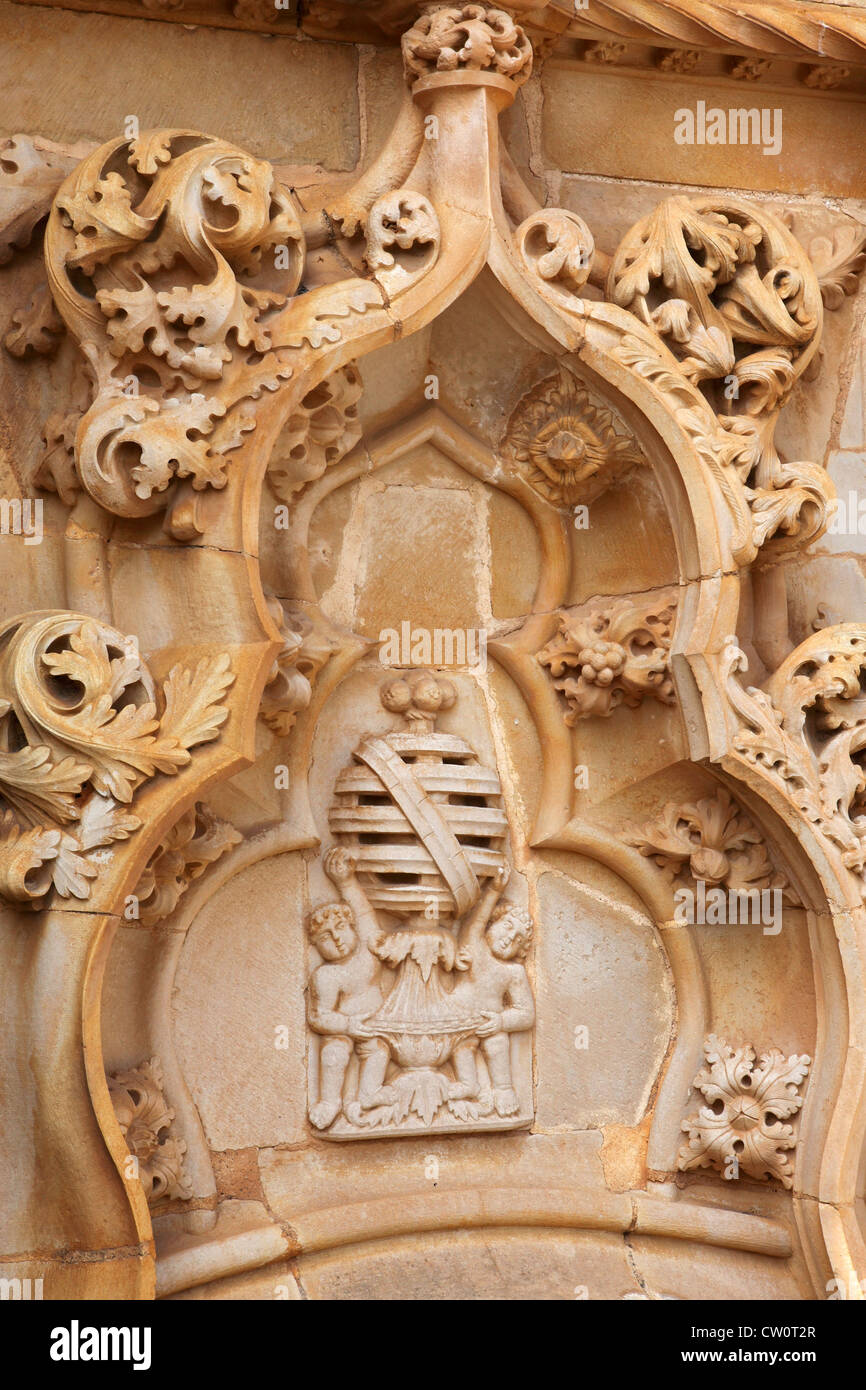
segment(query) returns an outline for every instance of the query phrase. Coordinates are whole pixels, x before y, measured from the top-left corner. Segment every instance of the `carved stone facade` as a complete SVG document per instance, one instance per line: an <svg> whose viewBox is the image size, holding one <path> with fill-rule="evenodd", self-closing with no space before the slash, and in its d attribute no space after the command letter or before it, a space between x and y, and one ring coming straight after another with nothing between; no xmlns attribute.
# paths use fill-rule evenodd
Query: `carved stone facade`
<svg viewBox="0 0 866 1390"><path fill-rule="evenodd" d="M866 1235L861 1226L866 1118L866 545L864 538L866 190L858 157L866 82L866 11L841 3L675 0L519 0L507 5L321 0L285 10L251 0L0 1L0 38L23 28L30 57L0 95L0 575L0 978L4 979L3 1090L17 1118L0 1126L0 1254L12 1277L43 1280L46 1298L527 1298L631 1298L814 1299L866 1289ZM100 76L101 104L90 110L76 53ZM70 71L55 94L55 53Z"/></svg>

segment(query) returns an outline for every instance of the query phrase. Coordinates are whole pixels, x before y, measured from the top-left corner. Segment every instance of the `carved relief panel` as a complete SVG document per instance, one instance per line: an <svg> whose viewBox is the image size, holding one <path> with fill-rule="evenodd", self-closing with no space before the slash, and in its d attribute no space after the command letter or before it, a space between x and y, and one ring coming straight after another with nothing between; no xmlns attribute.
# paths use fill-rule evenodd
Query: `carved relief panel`
<svg viewBox="0 0 866 1390"><path fill-rule="evenodd" d="M527 910L505 896L509 877L508 828L498 773L483 765L465 738L437 728L437 717L459 703L452 681L415 670L387 681L380 690L383 709L402 718L402 727L363 738L337 780L328 819L335 844L322 865L338 893L338 901L318 905L307 920L310 939L322 962L313 969L308 984L308 1025L317 1037L311 1049L310 1121L332 1138L366 1137L368 1133L430 1133L527 1125L532 1119L531 1034L536 1009L525 963L534 928Z"/></svg>

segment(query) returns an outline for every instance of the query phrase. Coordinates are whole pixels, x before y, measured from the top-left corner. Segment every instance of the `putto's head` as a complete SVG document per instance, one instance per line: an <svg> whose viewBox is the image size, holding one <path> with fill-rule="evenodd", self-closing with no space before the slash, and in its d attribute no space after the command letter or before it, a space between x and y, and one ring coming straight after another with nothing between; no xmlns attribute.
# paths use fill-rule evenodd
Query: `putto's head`
<svg viewBox="0 0 866 1390"><path fill-rule="evenodd" d="M353 953L357 944L354 915L350 907L343 903L336 902L321 905L312 912L308 920L308 933L312 943L326 960L333 961L346 959Z"/></svg>
<svg viewBox="0 0 866 1390"><path fill-rule="evenodd" d="M524 910L509 904L501 904L495 911L487 928L487 938L489 947L493 955L501 960L522 959L526 954L531 944L533 932L532 922Z"/></svg>

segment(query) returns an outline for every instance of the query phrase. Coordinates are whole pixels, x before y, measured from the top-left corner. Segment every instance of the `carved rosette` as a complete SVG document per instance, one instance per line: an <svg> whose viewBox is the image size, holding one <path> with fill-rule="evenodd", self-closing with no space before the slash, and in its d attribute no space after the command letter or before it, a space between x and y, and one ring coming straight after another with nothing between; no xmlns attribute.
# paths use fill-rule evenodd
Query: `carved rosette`
<svg viewBox="0 0 866 1390"><path fill-rule="evenodd" d="M243 404L292 374L283 356L272 348L271 320L299 285L304 256L303 235L289 194L277 184L270 166L217 139L192 131L158 131L104 145L79 165L57 194L46 232L46 256L52 292L60 313L87 357L94 395L78 427L73 451L76 481L109 511L131 518L169 509L168 530L180 540L198 534L194 492L225 486L227 465L256 419Z"/></svg>
<svg viewBox="0 0 866 1390"><path fill-rule="evenodd" d="M136 641L93 619L63 612L35 615L9 623L0 632L0 875L0 895L19 905L45 907L52 890L62 898L88 899L103 848L134 833L142 822L127 810L142 783L160 774L174 775L191 762L191 748L216 738L229 712L220 701L233 681L226 657L202 660L194 666L175 665L159 689L139 656Z"/></svg>
<svg viewBox="0 0 866 1390"><path fill-rule="evenodd" d="M564 721L570 726L590 716L609 717L620 704L634 708L650 697L667 706L675 702L675 694L668 663L676 606L671 597L660 597L654 604L623 599L606 609L560 613L558 634L536 655L540 664L549 670L554 686L565 699Z"/></svg>
<svg viewBox="0 0 866 1390"><path fill-rule="evenodd" d="M557 507L589 503L636 466L645 462L634 438L621 430L608 407L593 403L588 392L568 370L560 367L555 375L544 379L521 399L511 416L502 447L534 490Z"/></svg>
<svg viewBox="0 0 866 1390"><path fill-rule="evenodd" d="M744 1174L760 1182L778 1180L787 1190L793 1187L793 1166L790 1154L796 1144L795 1126L783 1122L798 1113L804 1101L800 1091L812 1060L807 1054L787 1056L777 1048L770 1048L757 1059L753 1046L734 1048L712 1034L705 1041L706 1066L696 1075L694 1084L709 1104L682 1123L689 1140L680 1153L678 1166L681 1171L710 1167L732 1179Z"/></svg>

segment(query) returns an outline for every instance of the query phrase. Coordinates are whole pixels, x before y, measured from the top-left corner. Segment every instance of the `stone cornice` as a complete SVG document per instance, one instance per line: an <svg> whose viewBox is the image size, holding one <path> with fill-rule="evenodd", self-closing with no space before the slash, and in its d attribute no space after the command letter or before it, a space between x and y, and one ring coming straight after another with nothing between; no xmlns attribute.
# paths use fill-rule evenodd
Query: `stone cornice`
<svg viewBox="0 0 866 1390"><path fill-rule="evenodd" d="M866 6L834 0L688 0L588 0L586 7L575 11L574 0L542 0L538 5L512 4L508 8L520 18L538 48L538 39L553 41L561 34L594 39L609 37L658 46L769 57L781 57L866 66ZM171 22L354 42L394 42L422 8L413 0L286 0L282 9L272 0L14 0L20 3Z"/></svg>

